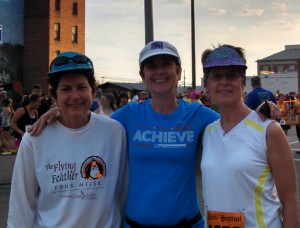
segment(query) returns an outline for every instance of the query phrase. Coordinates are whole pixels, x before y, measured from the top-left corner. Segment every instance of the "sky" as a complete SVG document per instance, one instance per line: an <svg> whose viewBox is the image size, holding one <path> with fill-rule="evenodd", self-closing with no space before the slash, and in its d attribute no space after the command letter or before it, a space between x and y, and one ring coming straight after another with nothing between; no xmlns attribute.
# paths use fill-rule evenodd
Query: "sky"
<svg viewBox="0 0 300 228"><path fill-rule="evenodd" d="M260 0L209 0L205 1L195 0L195 42L196 64L196 85L200 85L202 76L201 54L204 50L220 44L229 44L245 48L248 68L247 76L257 75L257 60L262 59L285 49L285 45L291 45L300 44L300 0L284 0L280 1ZM111 82L142 82L139 75L138 56L145 43L144 0L86 0L86 53L94 62L97 79L100 83ZM178 50L182 60L182 78L179 84L188 86L192 84L191 24L191 0L153 0L153 16L154 40L165 40L173 44Z"/></svg>

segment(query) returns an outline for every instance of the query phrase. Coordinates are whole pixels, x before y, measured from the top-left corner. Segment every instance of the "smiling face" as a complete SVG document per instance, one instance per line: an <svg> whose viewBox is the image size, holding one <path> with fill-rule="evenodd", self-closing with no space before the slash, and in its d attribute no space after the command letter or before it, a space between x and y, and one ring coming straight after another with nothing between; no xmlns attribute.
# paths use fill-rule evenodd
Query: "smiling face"
<svg viewBox="0 0 300 228"><path fill-rule="evenodd" d="M94 94L86 76L82 74L78 73L69 73L62 76L59 80L56 92L56 101L61 110L61 114L60 119L61 123L68 127L75 128L82 127L88 122L89 118L88 111L92 104L93 100Z"/></svg>
<svg viewBox="0 0 300 228"><path fill-rule="evenodd" d="M175 61L174 57L167 55L158 55L148 58L150 59L145 60L144 66L140 73L141 76L148 89L149 89L153 99L157 95L168 95L172 94L172 95L176 96L176 90L178 82L181 78L181 68Z"/></svg>
<svg viewBox="0 0 300 228"><path fill-rule="evenodd" d="M216 103L218 107L225 107L229 105L236 104L240 104L242 101L242 97L244 89L244 73L238 70L233 67L213 67L209 72L207 79L206 90L211 98Z"/></svg>

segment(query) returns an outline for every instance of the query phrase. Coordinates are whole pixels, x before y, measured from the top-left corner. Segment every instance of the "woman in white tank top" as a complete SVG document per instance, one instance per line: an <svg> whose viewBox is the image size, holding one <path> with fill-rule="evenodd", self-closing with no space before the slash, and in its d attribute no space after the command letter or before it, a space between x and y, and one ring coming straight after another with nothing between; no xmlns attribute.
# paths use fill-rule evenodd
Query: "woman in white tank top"
<svg viewBox="0 0 300 228"><path fill-rule="evenodd" d="M221 118L208 126L205 131L203 139L203 153L201 165L203 186L204 205L207 227L235 227L258 228L263 227L272 228L285 227L294 228L298 227L298 221L299 217L297 203L296 175L294 163L286 136L278 123L269 119L263 122L258 114L248 108L242 99L245 86L246 62L243 49L229 45L221 45L213 50L207 49L202 56L202 60L204 71L204 83L206 91L210 97L217 105Z"/></svg>

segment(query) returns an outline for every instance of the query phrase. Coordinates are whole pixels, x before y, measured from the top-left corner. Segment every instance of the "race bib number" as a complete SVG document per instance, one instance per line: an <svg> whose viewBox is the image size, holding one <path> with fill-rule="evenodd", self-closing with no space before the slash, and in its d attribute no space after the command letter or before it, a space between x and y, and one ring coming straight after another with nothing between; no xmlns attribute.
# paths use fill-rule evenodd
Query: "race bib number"
<svg viewBox="0 0 300 228"><path fill-rule="evenodd" d="M244 213L240 212L223 212L209 211L208 210L206 219L207 221L207 227L210 228L244 228Z"/></svg>

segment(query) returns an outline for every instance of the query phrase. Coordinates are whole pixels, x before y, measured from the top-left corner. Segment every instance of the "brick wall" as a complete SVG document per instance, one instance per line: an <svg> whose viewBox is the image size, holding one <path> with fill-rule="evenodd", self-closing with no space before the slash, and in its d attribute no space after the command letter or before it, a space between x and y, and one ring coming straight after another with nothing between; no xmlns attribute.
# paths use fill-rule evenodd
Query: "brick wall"
<svg viewBox="0 0 300 228"><path fill-rule="evenodd" d="M61 52L71 50L84 53L85 49L85 0L60 0L61 4L60 11L55 10L55 0L25 0L24 9L24 57L23 76L22 83L25 93L30 93L33 85L37 83L42 84L44 92L47 92L48 87L46 79L50 63L55 56L55 51L58 50ZM60 22L61 35L59 40L54 40L54 23ZM78 25L78 43L72 43L72 26ZM73 2L78 2L78 15L72 15L72 8Z"/></svg>

